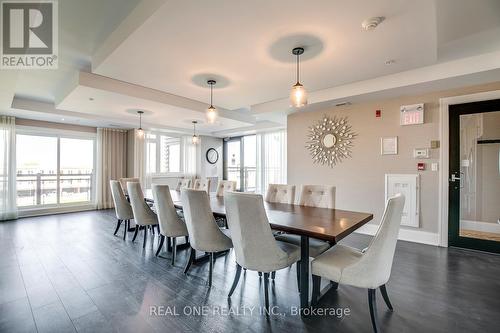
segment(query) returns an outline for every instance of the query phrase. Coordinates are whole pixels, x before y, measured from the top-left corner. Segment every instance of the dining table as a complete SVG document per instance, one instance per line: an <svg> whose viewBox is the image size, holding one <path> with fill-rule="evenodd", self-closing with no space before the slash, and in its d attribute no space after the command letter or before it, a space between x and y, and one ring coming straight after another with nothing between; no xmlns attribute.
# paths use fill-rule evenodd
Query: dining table
<svg viewBox="0 0 500 333"><path fill-rule="evenodd" d="M309 263L309 239L314 238L329 242L332 246L368 222L373 219L373 214L346 210L314 207L294 204L274 203L264 201L264 206L270 225L273 230L299 235L300 236L301 262L305 263ZM309 305L309 264L300 265L299 284L300 288L300 308L307 308ZM224 197L215 195L215 193L209 193L209 199L211 208L215 217L226 217L224 201ZM170 192L174 205L177 209L182 209L181 191L171 190ZM146 201L155 202L151 190L146 190L145 195Z"/></svg>

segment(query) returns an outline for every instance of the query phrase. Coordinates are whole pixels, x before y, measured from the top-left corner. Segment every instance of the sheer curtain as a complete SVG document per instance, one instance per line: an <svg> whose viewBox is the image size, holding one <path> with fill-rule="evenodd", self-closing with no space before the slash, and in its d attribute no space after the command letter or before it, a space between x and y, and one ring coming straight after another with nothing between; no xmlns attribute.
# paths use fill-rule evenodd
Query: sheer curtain
<svg viewBox="0 0 500 333"><path fill-rule="evenodd" d="M266 193L269 184L286 184L287 180L287 138L286 130L279 130L281 131L257 134L257 160L256 175L257 173L256 190L257 193Z"/></svg>
<svg viewBox="0 0 500 333"><path fill-rule="evenodd" d="M0 163L0 221L13 219L17 219L16 190L16 146L15 142L16 138L15 123L15 117L0 116L0 155L2 159Z"/></svg>
<svg viewBox="0 0 500 333"><path fill-rule="evenodd" d="M183 136L181 142L182 142L183 156L183 172L185 177L195 177L198 172L197 164L198 166L197 159L197 150L198 146L192 143L192 136Z"/></svg>
<svg viewBox="0 0 500 333"><path fill-rule="evenodd" d="M117 180L126 176L127 154L127 131L123 130L104 128L97 128L97 209L105 209L114 207L109 184L109 180Z"/></svg>

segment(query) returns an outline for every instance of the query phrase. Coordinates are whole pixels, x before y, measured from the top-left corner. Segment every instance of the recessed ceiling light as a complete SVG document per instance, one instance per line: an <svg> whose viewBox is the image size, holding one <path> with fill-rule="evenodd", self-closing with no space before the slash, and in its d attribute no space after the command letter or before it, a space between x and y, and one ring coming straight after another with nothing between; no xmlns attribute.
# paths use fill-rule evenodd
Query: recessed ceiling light
<svg viewBox="0 0 500 333"><path fill-rule="evenodd" d="M385 20L385 17L381 16L377 16L379 17L372 17L363 21L361 25L362 29L365 31L370 31L375 29L381 22Z"/></svg>
<svg viewBox="0 0 500 333"><path fill-rule="evenodd" d="M65 121L65 118L61 118L61 121Z"/></svg>
<svg viewBox="0 0 500 333"><path fill-rule="evenodd" d="M395 63L397 61L394 59L389 59L385 61L385 65L391 65Z"/></svg>

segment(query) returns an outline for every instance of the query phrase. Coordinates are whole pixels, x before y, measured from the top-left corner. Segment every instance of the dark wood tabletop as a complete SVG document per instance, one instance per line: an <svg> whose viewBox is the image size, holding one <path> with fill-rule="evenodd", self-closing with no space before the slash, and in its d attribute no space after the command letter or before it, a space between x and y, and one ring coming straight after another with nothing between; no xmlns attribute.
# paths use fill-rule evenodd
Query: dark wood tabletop
<svg viewBox="0 0 500 333"><path fill-rule="evenodd" d="M264 202L264 204L269 221L273 229L286 232L315 238L336 243L366 223L373 219L373 215L369 213L356 212L337 209L319 208L289 204L273 203ZM215 197L215 193L210 193L210 200L211 208L215 216L225 216L224 197ZM178 208L182 208L182 204L179 191L171 190L171 194L174 205ZM148 190L145 195L147 200L153 201L152 192Z"/></svg>

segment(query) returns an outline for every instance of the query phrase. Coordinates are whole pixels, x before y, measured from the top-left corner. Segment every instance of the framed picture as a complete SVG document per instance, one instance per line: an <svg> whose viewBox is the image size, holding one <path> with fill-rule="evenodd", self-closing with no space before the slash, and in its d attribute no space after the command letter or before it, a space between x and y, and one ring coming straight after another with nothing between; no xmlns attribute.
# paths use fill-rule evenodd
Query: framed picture
<svg viewBox="0 0 500 333"><path fill-rule="evenodd" d="M398 138L396 137L382 137L381 140L381 155L394 155L398 154Z"/></svg>

